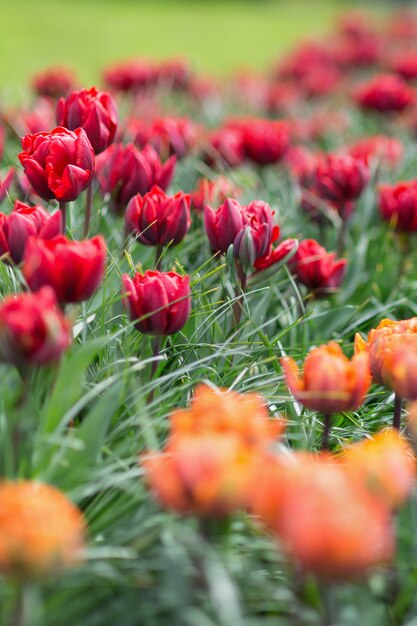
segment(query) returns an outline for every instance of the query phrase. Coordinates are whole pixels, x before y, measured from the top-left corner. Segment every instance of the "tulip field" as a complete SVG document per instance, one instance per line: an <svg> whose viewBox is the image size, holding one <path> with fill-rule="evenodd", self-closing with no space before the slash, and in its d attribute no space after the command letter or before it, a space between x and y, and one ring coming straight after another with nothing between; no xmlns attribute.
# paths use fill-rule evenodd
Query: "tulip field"
<svg viewBox="0 0 417 626"><path fill-rule="evenodd" d="M417 13L400 9L386 17L343 12L322 37L304 39L261 71L235 71L223 79L197 71L188 59L174 55L151 60L137 57L103 64L93 84L82 82L76 68L53 64L31 75L21 101L4 100L0 108L0 626L408 626L417 625L417 280L415 243L417 230Z"/></svg>

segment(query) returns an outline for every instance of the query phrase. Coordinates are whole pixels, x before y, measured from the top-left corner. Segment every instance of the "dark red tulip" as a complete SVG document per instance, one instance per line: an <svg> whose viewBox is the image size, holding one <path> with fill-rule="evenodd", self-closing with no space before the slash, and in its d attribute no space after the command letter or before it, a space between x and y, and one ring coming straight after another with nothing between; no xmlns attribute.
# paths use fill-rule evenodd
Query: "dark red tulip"
<svg viewBox="0 0 417 626"><path fill-rule="evenodd" d="M13 364L22 369L27 365L42 365L57 361L71 343L70 326L57 306L57 302L53 290L48 287L44 287L36 293L30 293L7 297L0 306L0 361Z"/></svg>
<svg viewBox="0 0 417 626"><path fill-rule="evenodd" d="M414 101L415 97L414 92L404 80L396 75L385 74L387 75L379 75L373 78L359 88L356 94L356 100L363 108L377 111L383 113L387 113L400 112L407 108Z"/></svg>
<svg viewBox="0 0 417 626"><path fill-rule="evenodd" d="M256 271L262 271L287 259L295 253L298 246L298 239L285 239L275 248L271 245L270 249L265 256L256 258L254 265Z"/></svg>
<svg viewBox="0 0 417 626"><path fill-rule="evenodd" d="M122 213L133 196L139 193L143 195L150 191L154 185L158 185L161 189L166 190L173 178L176 161L176 157L172 156L163 165L154 147L148 144L141 151L132 144L125 146L121 144L114 144L96 158L96 171L102 194L110 194L112 209L118 213Z"/></svg>
<svg viewBox="0 0 417 626"><path fill-rule="evenodd" d="M142 244L154 246L176 245L180 243L188 232L191 223L190 214L190 195L180 192L174 196L168 196L160 187L154 186L151 191L143 195L137 194L130 200L126 210L125 217L126 233L133 234Z"/></svg>
<svg viewBox="0 0 417 626"><path fill-rule="evenodd" d="M147 334L164 336L173 334L181 330L188 320L191 309L191 293L189 276L181 276L173 272L146 271L143 275L138 273L132 278L125 274L122 278L124 303L128 313L129 318L140 332Z"/></svg>
<svg viewBox="0 0 417 626"><path fill-rule="evenodd" d="M417 232L417 180L399 182L393 185L387 184L383 184L378 187L379 201L379 206L381 217L386 221L390 222L398 231L407 232Z"/></svg>
<svg viewBox="0 0 417 626"><path fill-rule="evenodd" d="M316 167L314 173L316 190L319 196L333 204L339 209L344 207L346 203L357 199L360 195L370 179L370 173L366 164L361 160L356 159L348 155L337 155L329 154L317 160Z"/></svg>
<svg viewBox="0 0 417 626"><path fill-rule="evenodd" d="M32 236L37 236L43 239L51 239L62 233L63 226L61 213L59 210L51 215L41 206L37 205L32 207L20 201L16 201L12 213L8 215L0 213L0 256L9 255L14 263L17 265L22 261L28 239Z"/></svg>
<svg viewBox="0 0 417 626"><path fill-rule="evenodd" d="M164 157L175 155L180 159L190 152L195 146L198 132L197 127L189 118L172 117L156 118L150 124L139 119L135 125L136 134L134 141L139 147L144 148L149 142L157 150L158 154Z"/></svg>
<svg viewBox="0 0 417 626"><path fill-rule="evenodd" d="M124 92L133 92L141 90L155 83L157 79L156 67L147 60L135 59L118 63L106 69L104 73L104 79L106 84L114 90Z"/></svg>
<svg viewBox="0 0 417 626"><path fill-rule="evenodd" d="M90 90L84 89L72 92L66 99L62 98L59 101L57 107L57 122L59 126L64 126L70 130L74 130L80 127L84 129L96 155L101 153L113 143L118 123L118 114L116 105L111 95L104 91L100 91L93 86Z"/></svg>
<svg viewBox="0 0 417 626"><path fill-rule="evenodd" d="M255 201L246 206L242 206L235 200L228 198L216 211L209 206L205 206L204 217L206 231L213 251L227 252L229 246L233 244L235 255L246 269L252 267L257 258L265 255L269 249L271 243L279 237L279 227L273 224L274 213L266 202Z"/></svg>
<svg viewBox="0 0 417 626"><path fill-rule="evenodd" d="M344 259L336 260L336 254L327 252L316 240L308 239L300 242L297 251L290 261L289 265L292 271L300 282L318 295L323 295L336 289L340 286L344 276L347 261Z"/></svg>
<svg viewBox="0 0 417 626"><path fill-rule="evenodd" d="M75 200L80 194L91 183L94 173L94 152L86 134L82 127L72 131L62 127L57 127L52 131L26 135L22 140L23 151L18 155L27 176L36 193L45 200L54 199L64 202Z"/></svg>
<svg viewBox="0 0 417 626"><path fill-rule="evenodd" d="M37 237L33 237L28 240L24 257L22 272L31 290L36 291L46 285L52 287L58 300L62 304L81 302L90 298L97 289L103 279L105 267L106 251L105 241L100 235L83 241L70 241L62 235L49 240L43 240Z"/></svg>
<svg viewBox="0 0 417 626"><path fill-rule="evenodd" d="M227 127L242 133L244 153L252 161L260 165L265 165L278 162L284 155L289 145L290 136L288 123L281 121L275 121L263 119L252 118L232 119L227 122Z"/></svg>
<svg viewBox="0 0 417 626"><path fill-rule="evenodd" d="M33 78L32 85L35 92L40 96L55 98L65 96L73 89L75 80L73 72L69 68L63 67L50 67L39 73Z"/></svg>

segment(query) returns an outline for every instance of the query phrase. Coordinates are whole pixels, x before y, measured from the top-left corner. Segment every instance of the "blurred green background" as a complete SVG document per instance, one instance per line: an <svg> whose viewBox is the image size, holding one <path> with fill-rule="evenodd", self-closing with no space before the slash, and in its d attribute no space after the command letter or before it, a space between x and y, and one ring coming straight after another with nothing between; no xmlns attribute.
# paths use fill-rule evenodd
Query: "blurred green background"
<svg viewBox="0 0 417 626"><path fill-rule="evenodd" d="M183 55L189 57L197 69L222 75L233 68L244 66L262 68L302 36L314 36L326 30L338 11L353 7L370 8L380 7L380 2L355 3L332 0L251 0L201 1L179 0L2 0L0 15L0 83L3 90L8 87L21 87L34 71L52 64L67 64L75 67L83 83L96 82L101 68L109 62L134 56L166 57L172 55Z"/></svg>

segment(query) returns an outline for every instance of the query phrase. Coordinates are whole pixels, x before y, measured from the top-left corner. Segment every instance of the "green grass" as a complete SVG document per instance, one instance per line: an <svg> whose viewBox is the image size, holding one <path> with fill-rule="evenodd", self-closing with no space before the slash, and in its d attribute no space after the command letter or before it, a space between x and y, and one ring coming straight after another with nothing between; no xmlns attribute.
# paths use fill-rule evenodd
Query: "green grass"
<svg viewBox="0 0 417 626"><path fill-rule="evenodd" d="M273 1L269 2L153 2L149 0L119 0L114 2L98 0L17 0L3 3L0 26L0 83L5 87L15 88L25 83L33 72L51 64L64 63L75 67L82 81L95 82L104 65L115 60L141 55L160 58L183 55L191 59L199 70L222 74L238 67L264 68L302 36L314 36L325 31L338 11L353 4L328 0Z"/></svg>

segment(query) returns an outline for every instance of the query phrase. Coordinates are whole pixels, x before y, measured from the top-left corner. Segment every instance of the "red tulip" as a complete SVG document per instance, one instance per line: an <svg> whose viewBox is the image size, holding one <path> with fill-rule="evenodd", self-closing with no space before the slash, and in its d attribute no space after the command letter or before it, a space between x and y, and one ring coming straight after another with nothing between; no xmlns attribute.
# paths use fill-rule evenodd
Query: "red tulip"
<svg viewBox="0 0 417 626"><path fill-rule="evenodd" d="M74 86L74 76L72 70L65 67L51 67L41 72L34 77L32 83L33 88L36 93L41 96L54 98L58 98L62 96L66 96Z"/></svg>
<svg viewBox="0 0 417 626"><path fill-rule="evenodd" d="M13 212L9 215L0 213L0 255L9 255L15 264L17 265L22 261L28 239L32 236L36 235L42 239L51 239L61 233L63 228L61 211L58 211L50 216L42 206L36 205L32 207L20 201L15 201Z"/></svg>
<svg viewBox="0 0 417 626"><path fill-rule="evenodd" d="M289 265L292 271L300 282L319 295L333 291L339 287L343 279L347 261L344 259L336 260L334 253L329 253L313 239L300 241L297 251L290 261Z"/></svg>
<svg viewBox="0 0 417 626"><path fill-rule="evenodd" d="M85 241L70 241L61 235L50 240L45 241L37 237L30 238L27 244L24 258L22 272L31 290L36 291L45 285L51 286L55 292L58 300L61 304L81 302L91 297L98 287L104 275L106 254L106 246L104 240L100 235Z"/></svg>
<svg viewBox="0 0 417 626"><path fill-rule="evenodd" d="M150 191L154 185L158 185L161 189L166 190L173 178L176 161L176 157L172 156L162 165L159 156L152 146L148 145L140 152L132 143L125 146L118 144L114 144L96 158L97 172L97 177L103 194L110 194L112 207L118 213L122 213L131 198L138 193L143 195Z"/></svg>
<svg viewBox="0 0 417 626"><path fill-rule="evenodd" d="M147 60L136 59L119 63L106 69L104 73L104 79L106 84L115 90L123 92L138 91L147 87L155 83L157 76L155 67Z"/></svg>
<svg viewBox="0 0 417 626"><path fill-rule="evenodd" d="M411 81L417 78L417 50L406 50L400 53L392 60L391 65L392 70L397 74L407 81Z"/></svg>
<svg viewBox="0 0 417 626"><path fill-rule="evenodd" d="M235 200L229 198L215 211L209 206L205 207L204 217L206 231L213 251L227 252L229 246L233 244L235 255L247 269L253 266L256 259L265 255L269 249L271 243L279 237L279 227L273 224L274 213L266 202L258 201L253 202L246 206L242 206Z"/></svg>
<svg viewBox="0 0 417 626"><path fill-rule="evenodd" d="M109 146L113 142L117 128L118 118L118 114L116 105L111 95L94 87L90 89L84 89L72 92L66 99L62 98L59 101L57 107L57 122L59 126L64 126L70 130L74 130L80 127L84 129L91 144L94 150L95 154L99 154Z"/></svg>
<svg viewBox="0 0 417 626"><path fill-rule="evenodd" d="M382 135L374 135L376 136L366 137L358 141L349 148L349 154L356 159L363 160L368 166L373 159L385 166L389 166L396 167L403 157L404 149L402 144L398 139Z"/></svg>
<svg viewBox="0 0 417 626"><path fill-rule="evenodd" d="M370 177L370 173L366 165L362 160L358 160L348 155L339 155L329 154L317 160L314 173L316 190L319 196L332 203L338 208L343 210L345 204L358 198L369 181Z"/></svg>
<svg viewBox="0 0 417 626"><path fill-rule="evenodd" d="M398 231L413 232L417 232L417 180L400 182L393 185L385 184L378 187L379 197L379 206L381 217L386 221L390 222Z"/></svg>
<svg viewBox="0 0 417 626"><path fill-rule="evenodd" d="M91 183L94 173L94 153L85 131L81 128L71 131L60 126L49 132L42 132L32 135L28 134L22 140L23 151L18 155L27 176L36 193L46 200L55 198L62 202L74 201L85 188Z"/></svg>
<svg viewBox="0 0 417 626"><path fill-rule="evenodd" d="M7 297L0 306L0 361L11 363L22 369L25 365L43 365L57 360L71 343L69 324L58 307L54 292L49 287L45 287L34 294L30 293Z"/></svg>
<svg viewBox="0 0 417 626"><path fill-rule="evenodd" d="M243 137L243 145L246 156L254 162L260 165L265 165L278 162L284 155L289 145L289 127L287 123L282 121L275 121L260 119L247 119L229 120L228 127L241 132Z"/></svg>
<svg viewBox="0 0 417 626"><path fill-rule="evenodd" d="M191 223L190 214L190 195L180 192L174 196L168 196L160 187L154 186L151 191L143 195L137 194L130 200L126 210L125 217L126 233L134 234L141 243L154 246L175 245L180 243L188 232Z"/></svg>
<svg viewBox="0 0 417 626"><path fill-rule="evenodd" d="M129 318L140 332L152 335L171 335L181 330L188 320L191 308L190 276L181 276L173 272L146 271L143 275L138 273L132 278L125 274L122 278L124 302Z"/></svg>
<svg viewBox="0 0 417 626"><path fill-rule="evenodd" d="M209 165L213 165L219 162L224 166L233 167L239 166L243 161L245 156L243 134L240 129L230 128L221 128L210 133L207 144L204 150L204 159Z"/></svg>
<svg viewBox="0 0 417 626"><path fill-rule="evenodd" d="M298 239L285 239L275 248L271 247L267 254L256 259L254 266L257 271L262 271L291 257L296 252L298 245Z"/></svg>
<svg viewBox="0 0 417 626"><path fill-rule="evenodd" d="M147 123L141 120L136 123L136 134L134 142L143 148L149 142L163 158L175 154L179 160L192 150L195 145L197 137L197 126L188 118L173 117L155 118L151 123Z"/></svg>
<svg viewBox="0 0 417 626"><path fill-rule="evenodd" d="M404 80L398 76L388 74L386 75L379 75L373 78L359 89L356 94L356 100L363 108L374 110L384 113L398 112L402 111L410 105L413 101L415 96L413 91Z"/></svg>

